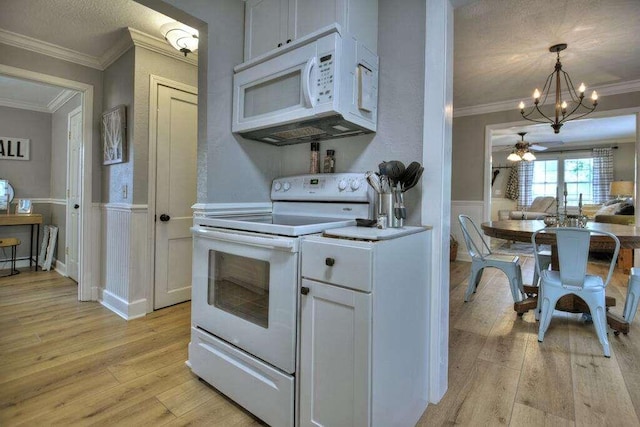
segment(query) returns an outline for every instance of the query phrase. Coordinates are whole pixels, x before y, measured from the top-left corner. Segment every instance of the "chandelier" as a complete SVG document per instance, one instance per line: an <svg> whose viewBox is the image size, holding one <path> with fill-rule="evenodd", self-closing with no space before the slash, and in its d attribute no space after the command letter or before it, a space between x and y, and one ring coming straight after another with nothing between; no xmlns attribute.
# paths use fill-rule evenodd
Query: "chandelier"
<svg viewBox="0 0 640 427"><path fill-rule="evenodd" d="M564 43L551 46L548 51L557 53L557 60L554 71L548 76L542 91L542 93L536 88L533 94L534 104L529 112L525 114L525 104L521 101L519 105L520 111L523 118L536 123L549 123L554 130L554 133L559 133L562 126L566 121L577 119L589 114L596 109L598 96L594 89L591 96L592 106L589 106L584 103L584 93L586 88L583 82L576 92L570 77L566 72L562 70L562 65L560 61L560 52L567 48L567 44ZM539 109L539 104L545 105L551 89L553 85L555 88L555 115L553 118L546 115ZM562 97L562 80L566 86L566 91L569 95L569 104ZM529 117L535 112L540 115L533 118ZM576 116L571 116L576 112ZM541 101L541 94L543 97Z"/></svg>
<svg viewBox="0 0 640 427"><path fill-rule="evenodd" d="M520 132L517 134L521 136L521 141L517 142L513 150L507 158L507 160L516 162L524 160L527 161L532 161L536 160L535 155L529 150L530 144L524 140L524 136L527 132Z"/></svg>

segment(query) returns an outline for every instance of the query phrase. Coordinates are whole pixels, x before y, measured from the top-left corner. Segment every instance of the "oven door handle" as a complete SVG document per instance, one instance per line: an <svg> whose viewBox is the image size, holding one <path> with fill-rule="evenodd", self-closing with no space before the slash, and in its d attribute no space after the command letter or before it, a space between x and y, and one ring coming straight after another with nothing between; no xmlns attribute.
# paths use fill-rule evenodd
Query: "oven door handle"
<svg viewBox="0 0 640 427"><path fill-rule="evenodd" d="M191 230L194 234L194 235L206 238L234 243L246 244L248 245L291 252L295 252L297 246L295 239L284 239L276 237L270 238L270 237L247 235L231 232L227 232L215 230L204 230L200 228L192 227Z"/></svg>

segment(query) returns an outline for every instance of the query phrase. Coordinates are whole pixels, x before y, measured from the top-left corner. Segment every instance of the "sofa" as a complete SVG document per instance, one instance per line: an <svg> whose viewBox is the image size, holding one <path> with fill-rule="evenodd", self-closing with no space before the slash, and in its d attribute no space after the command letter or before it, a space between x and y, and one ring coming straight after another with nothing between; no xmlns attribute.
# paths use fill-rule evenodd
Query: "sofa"
<svg viewBox="0 0 640 427"><path fill-rule="evenodd" d="M594 222L628 225L634 225L635 223L634 207L631 200L625 200L621 201L615 201L606 203L595 215ZM617 263L619 267L623 269L624 273L628 274L633 266L633 249L629 249L621 248L618 257Z"/></svg>
<svg viewBox="0 0 640 427"><path fill-rule="evenodd" d="M548 215L555 215L556 211L556 202L555 197L549 196L541 196L535 198L527 209L523 210L509 211L509 219L516 220L529 220L542 219Z"/></svg>

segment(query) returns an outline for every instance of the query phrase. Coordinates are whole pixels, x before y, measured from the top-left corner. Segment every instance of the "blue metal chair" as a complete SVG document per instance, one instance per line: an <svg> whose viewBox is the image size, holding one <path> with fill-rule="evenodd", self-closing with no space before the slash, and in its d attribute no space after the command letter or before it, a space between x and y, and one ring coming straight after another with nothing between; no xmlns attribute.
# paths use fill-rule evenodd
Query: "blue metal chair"
<svg viewBox="0 0 640 427"><path fill-rule="evenodd" d="M488 267L498 268L503 271L508 278L513 299L514 302L522 301L524 294L521 269L518 256L508 255L500 255L492 253L489 247L478 228L468 215L459 215L459 221L467 249L472 260L471 274L469 278L468 286L465 295L465 302L469 301L471 294L476 292L477 287L481 279L483 270ZM476 240L481 241L481 247L476 244ZM473 230L473 237L469 230Z"/></svg>
<svg viewBox="0 0 640 427"><path fill-rule="evenodd" d="M638 308L638 304L640 297L640 268L636 268L632 268L628 283L627 295L625 301L623 316L627 323L631 324L637 312Z"/></svg>
<svg viewBox="0 0 640 427"><path fill-rule="evenodd" d="M611 233L581 228L562 228L544 229L536 231L532 236L536 265L540 279L538 299L540 310L540 321L537 341L542 342L551 321L556 304L561 297L571 294L578 296L588 305L599 340L603 348L605 357L610 357L610 349L607 333L605 290L611 279L620 247L620 243L617 237ZM615 246L606 281L599 276L587 274L587 269L590 241L592 233L610 237ZM537 236L543 233L555 233L560 271L546 270L541 270L538 253Z"/></svg>

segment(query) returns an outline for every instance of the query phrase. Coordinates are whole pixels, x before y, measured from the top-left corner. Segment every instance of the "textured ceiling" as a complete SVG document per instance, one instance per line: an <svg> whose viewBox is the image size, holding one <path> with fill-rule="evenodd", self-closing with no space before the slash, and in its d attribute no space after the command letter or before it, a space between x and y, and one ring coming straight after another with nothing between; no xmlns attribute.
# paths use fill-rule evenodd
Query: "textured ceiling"
<svg viewBox="0 0 640 427"><path fill-rule="evenodd" d="M456 9L454 17L454 109L516 99L529 99L535 87L541 89L547 76L554 70L555 54L548 51L549 46L560 43L567 43L569 48L560 54L564 71L568 72L576 85L583 81L589 87L630 81L640 79L640 0L480 0Z"/></svg>
<svg viewBox="0 0 640 427"><path fill-rule="evenodd" d="M144 33L158 37L162 37L159 30L160 26L174 20L131 0L0 0L0 28L92 56L99 57L120 40L126 27L132 27Z"/></svg>
<svg viewBox="0 0 640 427"><path fill-rule="evenodd" d="M455 10L454 29L454 105L455 109L504 101L529 99L534 88L543 85L555 62L555 55L547 51L550 45L567 42L568 48L561 55L564 68L577 85L584 80L588 87L640 80L640 0L454 0L463 5ZM6 30L99 58L121 38L125 28L129 27L160 38L159 28L163 24L174 20L131 0L0 0L0 29ZM514 136L520 130L530 131L532 136L537 132L549 133L549 126L512 128ZM561 135L570 140L569 131L574 132L568 122L563 129ZM627 124L625 138L634 132ZM511 143L507 138L498 144ZM600 127L608 128L605 121ZM29 98L23 102L36 102ZM34 94L26 89L25 94ZM605 134L601 139L609 139Z"/></svg>

